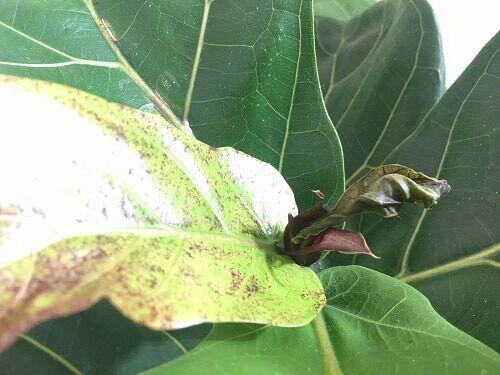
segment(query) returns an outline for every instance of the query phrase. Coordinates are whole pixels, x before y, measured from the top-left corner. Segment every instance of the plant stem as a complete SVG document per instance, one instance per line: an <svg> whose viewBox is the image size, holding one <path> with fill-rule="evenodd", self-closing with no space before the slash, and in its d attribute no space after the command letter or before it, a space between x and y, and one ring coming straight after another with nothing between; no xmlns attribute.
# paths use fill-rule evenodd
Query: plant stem
<svg viewBox="0 0 500 375"><path fill-rule="evenodd" d="M341 375L343 374L336 357L334 352L332 343L329 338L328 331L321 313L319 313L316 318L312 321L312 325L322 354L324 367L324 371L325 375Z"/></svg>
<svg viewBox="0 0 500 375"><path fill-rule="evenodd" d="M424 271L398 276L396 276L399 280L408 283L415 282L442 274L447 273L463 268L475 266L486 265L500 268L500 263L492 259L488 259L488 257L493 256L500 252L500 244L495 244L490 247L485 249L470 256L444 264Z"/></svg>
<svg viewBox="0 0 500 375"><path fill-rule="evenodd" d="M160 95L145 82L128 62L122 54L117 45L117 41L110 35L104 19L100 19L93 5L91 0L84 0L84 3L103 37L105 39L115 55L122 69L137 85L156 107L159 113L168 121L179 128L184 129L184 127L180 121Z"/></svg>

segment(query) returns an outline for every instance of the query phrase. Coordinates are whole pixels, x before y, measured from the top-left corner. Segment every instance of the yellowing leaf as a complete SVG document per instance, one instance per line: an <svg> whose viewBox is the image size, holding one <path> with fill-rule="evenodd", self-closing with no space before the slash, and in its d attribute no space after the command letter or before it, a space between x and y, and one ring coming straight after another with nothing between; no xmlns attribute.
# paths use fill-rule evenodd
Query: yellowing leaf
<svg viewBox="0 0 500 375"><path fill-rule="evenodd" d="M310 321L325 302L321 284L313 272L295 265L288 257L277 254L273 243L286 223L287 213L297 213L293 195L278 172L269 165L229 148L215 149L196 141L158 116L133 110L78 91L57 85L0 75L0 99L4 108L0 130L0 168L2 175L0 192L0 349L7 347L20 333L38 322L84 309L105 297L125 315L151 328L165 329L182 327L202 322L247 321L286 326L302 325ZM29 110L17 111L19 101Z"/></svg>

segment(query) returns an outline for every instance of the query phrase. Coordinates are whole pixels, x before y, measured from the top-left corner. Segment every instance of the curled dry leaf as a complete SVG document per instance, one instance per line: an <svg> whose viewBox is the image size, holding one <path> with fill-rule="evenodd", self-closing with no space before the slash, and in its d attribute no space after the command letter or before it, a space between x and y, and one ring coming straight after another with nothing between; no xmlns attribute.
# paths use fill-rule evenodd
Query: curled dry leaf
<svg viewBox="0 0 500 375"><path fill-rule="evenodd" d="M334 208L330 212L325 208L322 201L314 208L294 217L289 214L289 222L285 231L285 249L300 265L309 265L319 258L321 251L330 250L351 253L362 253L375 256L370 250L361 234L333 228L344 221L349 217L364 212L374 212L383 217L389 218L397 215L404 202L421 203L426 208L430 208L436 204L440 197L449 192L450 187L445 180L438 180L407 167L395 164L381 166L371 169L367 175L350 186L342 196Z"/></svg>
<svg viewBox="0 0 500 375"><path fill-rule="evenodd" d="M0 76L0 100L3 105L0 133L0 282L0 350L5 349L21 333L39 322L85 309L105 297L126 316L153 329L171 329L204 322L246 321L285 326L308 324L325 302L322 285L311 270L297 266L288 257L277 254L274 244L279 233L284 228L287 212L297 212L292 192L279 173L269 165L229 148L215 149L195 140L156 115L133 110L76 90L57 85L11 77ZM21 101L30 111L18 111L16 101Z"/></svg>

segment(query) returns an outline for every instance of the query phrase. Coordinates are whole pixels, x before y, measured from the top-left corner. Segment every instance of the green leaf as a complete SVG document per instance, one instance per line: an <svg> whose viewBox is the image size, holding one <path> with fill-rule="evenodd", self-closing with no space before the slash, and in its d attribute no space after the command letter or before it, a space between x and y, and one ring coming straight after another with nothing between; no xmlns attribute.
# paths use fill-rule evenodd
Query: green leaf
<svg viewBox="0 0 500 375"><path fill-rule="evenodd" d="M136 84L131 80L102 36L82 0L19 1L15 0L0 0L0 70L0 74L14 75L55 82L83 90L116 102L136 108L154 108Z"/></svg>
<svg viewBox="0 0 500 375"><path fill-rule="evenodd" d="M306 327L288 329L262 326L218 325L202 344L186 355L158 368L148 371L147 375L178 374L192 374L202 368L205 374L237 373L246 374L269 373L304 374L383 374L403 372L407 374L496 374L500 367L500 356L488 347L454 327L435 312L427 299L412 287L392 278L371 270L356 266L336 267L320 273L327 297L327 303L319 317Z"/></svg>
<svg viewBox="0 0 500 375"><path fill-rule="evenodd" d="M324 302L321 284L311 270L297 266L287 257L278 255L274 244L285 223L287 213L296 209L292 193L275 168L232 149L215 149L196 141L158 116L133 110L63 86L12 77L2 77L1 102L6 106L2 114L10 122L1 128L0 167L4 181L0 188L0 278L3 289L0 295L0 348L5 348L22 332L38 322L84 309L105 297L127 317L154 329L180 328L208 321L249 321L288 326L304 325L313 318ZM30 112L19 112L15 105L19 101L30 107Z"/></svg>
<svg viewBox="0 0 500 375"><path fill-rule="evenodd" d="M202 325L174 331L152 331L127 319L120 314L108 303L102 301L84 312L64 318L55 319L40 325L31 330L29 334L22 336L16 343L0 356L0 367L5 374L38 374L65 375L69 373L98 374L135 374L146 369L162 364L189 351L210 332L210 324Z"/></svg>
<svg viewBox="0 0 500 375"><path fill-rule="evenodd" d="M15 0L0 0L0 73L26 76L66 84L136 108L150 109L155 107L163 116L182 127L190 124L196 136L214 146L232 146L272 164L281 171L295 193L299 208L304 209L312 205L314 199L309 190L320 189L334 202L343 191L343 164L340 143L322 102L315 57L311 0L280 2L261 0L239 4L226 0L191 0L182 4L169 0L156 0L145 3L128 1L126 8L120 1L52 0L45 2L19 2Z"/></svg>
<svg viewBox="0 0 500 375"><path fill-rule="evenodd" d="M497 350L500 346L498 331L498 310L500 306L500 296L495 287L500 281L500 258L499 195L500 169L497 161L499 148L498 121L500 114L500 97L498 89L500 82L500 34L497 34L485 47L463 74L419 125L416 130L382 162L404 163L441 179L446 179L453 188L446 198L433 210L425 211L415 207L406 207L396 219L384 220L372 215L364 215L348 226L363 233L374 252L382 257L381 262L359 257L347 259L339 255L333 257L330 264L344 264L354 262L398 277L402 280L413 284L428 296L438 312L458 327Z"/></svg>
<svg viewBox="0 0 500 375"><path fill-rule="evenodd" d="M361 14L346 22L331 18L317 17L316 38L318 67L321 84L327 109L343 144L346 175L346 182L350 184L360 178L370 168L382 164L388 153L412 132L441 94L444 82L439 35L430 6L423 0L388 0L376 4ZM331 8L335 11L337 2L331 2Z"/></svg>
<svg viewBox="0 0 500 375"><path fill-rule="evenodd" d="M326 17L335 19L341 21L347 21L359 14L375 3L375 0L314 0L314 11L315 17Z"/></svg>

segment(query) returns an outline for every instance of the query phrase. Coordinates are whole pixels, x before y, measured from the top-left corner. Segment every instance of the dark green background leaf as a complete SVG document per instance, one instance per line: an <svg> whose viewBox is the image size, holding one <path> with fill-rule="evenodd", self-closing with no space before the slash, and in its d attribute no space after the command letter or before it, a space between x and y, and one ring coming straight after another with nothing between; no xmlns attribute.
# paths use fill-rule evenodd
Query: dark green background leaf
<svg viewBox="0 0 500 375"><path fill-rule="evenodd" d="M270 163L280 170L294 191L300 209L307 208L315 202L310 190L319 188L329 198L336 199L343 190L343 170L340 144L323 105L316 71L311 0L282 2L268 0L236 2L228 0L194 0L181 2L165 0L144 1L130 1L125 8L120 0L102 1L94 0L93 5L114 35L116 46L127 61L153 90L164 99L181 122L188 122L196 136L204 142L217 146L231 146Z"/></svg>
<svg viewBox="0 0 500 375"><path fill-rule="evenodd" d="M389 0L378 3L348 22L322 17L317 18L316 36L318 66L322 88L327 108L343 145L347 184L351 183L362 176L370 167L380 165L389 152L410 134L441 94L444 81L439 37L431 7L424 0ZM336 2L331 2L334 10Z"/></svg>
<svg viewBox="0 0 500 375"><path fill-rule="evenodd" d="M382 162L387 163L392 162L405 164L441 179L446 179L452 187L452 191L429 212L416 207L407 207L394 219L384 220L372 215L360 215L357 220L350 223L349 228L361 231L373 251L383 258L375 262L366 257L347 258L337 254L329 259L329 264L349 264L353 262L378 270L413 284L428 296L438 312L454 324L495 349L500 350L500 295L496 287L500 281L500 229L499 225L500 179L500 137L498 131L500 112L500 34L497 34L408 138L394 149Z"/></svg>
<svg viewBox="0 0 500 375"><path fill-rule="evenodd" d="M82 0L17 1L13 0L0 0L0 74L9 74L60 83L80 89L119 103L133 107L146 109L151 108L150 102L131 79L125 74L112 51L97 29Z"/></svg>
<svg viewBox="0 0 500 375"><path fill-rule="evenodd" d="M375 0L314 0L314 8L315 16L332 18L341 21L346 21L350 19L359 14L367 8L375 3Z"/></svg>
<svg viewBox="0 0 500 375"><path fill-rule="evenodd" d="M393 373L418 374L495 374L500 367L500 356L488 347L455 328L436 313L424 296L410 286L392 278L358 266L332 268L320 274L328 300L320 319L305 327L293 329L284 329L272 327L235 325L218 325L202 344L186 355L148 372L154 375L199 373L201 368L204 374L255 374L266 373L289 374L340 374L339 367L343 374L389 374Z"/></svg>
<svg viewBox="0 0 500 375"><path fill-rule="evenodd" d="M116 312L108 302L101 302L88 310L66 318L56 319L40 325L0 356L0 374L45 374L55 375L73 373L57 356L58 356L84 374L133 374L166 362L193 348L210 330L210 325L197 326L181 330L166 332L154 332L129 320ZM36 346L41 345L52 351L54 356Z"/></svg>

